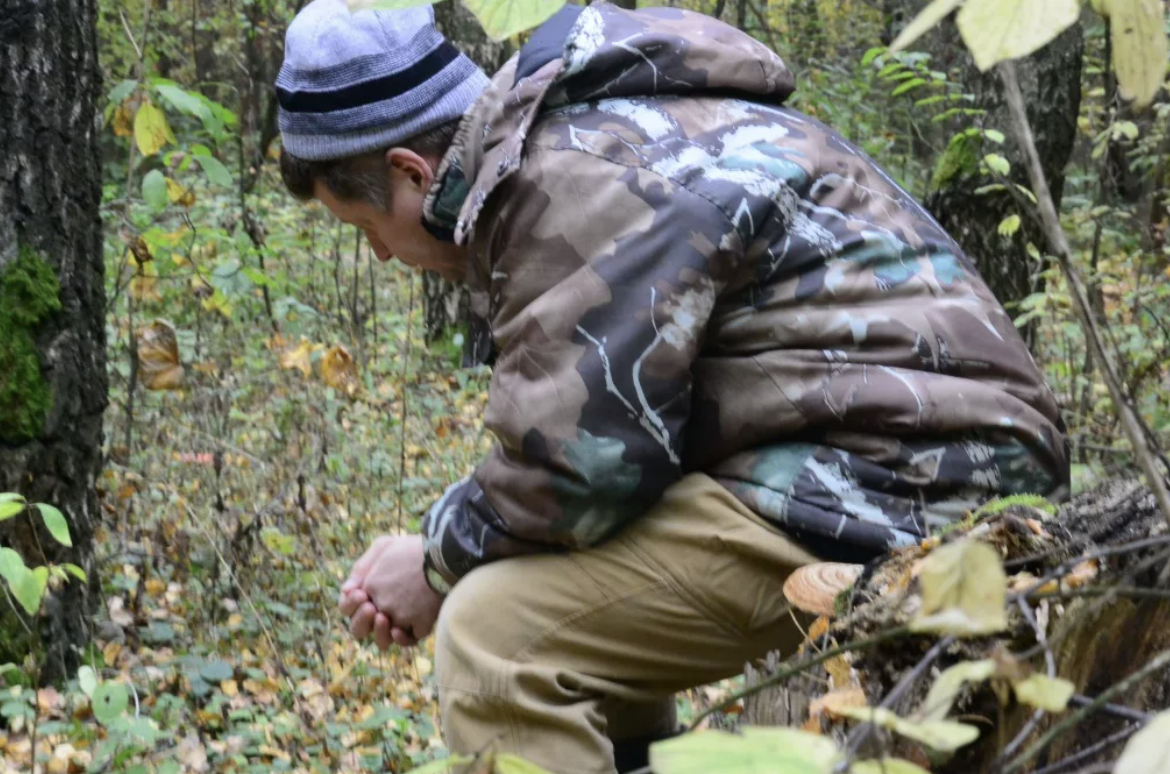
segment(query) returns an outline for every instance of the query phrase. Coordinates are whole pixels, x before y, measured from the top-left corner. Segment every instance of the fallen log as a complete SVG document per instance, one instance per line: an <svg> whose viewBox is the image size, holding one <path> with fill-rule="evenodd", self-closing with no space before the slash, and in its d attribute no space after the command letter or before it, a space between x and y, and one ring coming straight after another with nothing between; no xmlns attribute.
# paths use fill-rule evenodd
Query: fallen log
<svg viewBox="0 0 1170 774"><path fill-rule="evenodd" d="M938 774L982 772L1062 774L1085 770L1108 771L1129 738L1155 713L1170 706L1170 534L1150 491L1136 481L1116 481L1075 498L1054 513L1043 502L1012 497L976 513L968 523L916 546L899 550L861 569L856 583L835 599L834 615L817 617L800 652L785 660L777 654L747 669L747 688L734 698L743 700L743 724L793 726L831 736L856 757L900 756ZM910 631L923 606L920 572L926 557L941 546L968 538L987 543L998 552L1007 576L1006 628L988 636L939 636ZM939 715L924 703L942 671L962 662L982 662L993 676L959 686L947 717L979 728L979 738L948 755L855 719L857 706L882 707L908 719ZM1060 677L1072 683L1073 695L1063 712L1047 712L1022 703L1011 688L1031 673Z"/></svg>

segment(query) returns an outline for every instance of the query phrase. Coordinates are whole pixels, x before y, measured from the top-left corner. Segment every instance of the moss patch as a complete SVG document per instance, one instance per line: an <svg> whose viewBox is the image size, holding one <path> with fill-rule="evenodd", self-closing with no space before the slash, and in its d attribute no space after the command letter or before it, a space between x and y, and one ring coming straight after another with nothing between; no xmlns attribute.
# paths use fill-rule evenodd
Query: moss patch
<svg viewBox="0 0 1170 774"><path fill-rule="evenodd" d="M60 309L59 285L55 272L28 247L22 247L16 260L0 271L0 441L23 442L38 437L42 432L45 418L52 404L52 394L42 375L40 360L33 334L35 327Z"/></svg>

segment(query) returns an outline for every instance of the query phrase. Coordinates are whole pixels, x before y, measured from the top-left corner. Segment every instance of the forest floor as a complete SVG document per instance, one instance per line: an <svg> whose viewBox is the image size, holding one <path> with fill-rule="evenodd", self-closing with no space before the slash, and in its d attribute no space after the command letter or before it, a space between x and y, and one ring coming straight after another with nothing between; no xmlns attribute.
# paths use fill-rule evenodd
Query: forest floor
<svg viewBox="0 0 1170 774"><path fill-rule="evenodd" d="M130 698L117 724L93 715L92 687L75 681L63 690L13 687L0 694L0 711L10 724L0 735L0 773L29 772L35 739L39 772L122 771L130 773L403 771L446 754L438 729L432 639L413 649L382 652L353 640L335 604L352 563L378 534L417 531L420 516L447 484L467 474L492 441L480 421L487 397L488 371L459 369L459 334L424 346L420 277L394 263L370 265L370 252L351 229L340 230L320 208L297 209L279 195L269 198L265 220L280 222L268 239L266 273L228 229L191 238L198 213L143 231L154 260L143 265L127 257L123 236L107 233L111 404L106 420L107 464L98 483L105 520L96 541L102 600L86 662L100 685L126 684ZM139 387L130 403L130 331L158 325L157 318L174 325L178 352L140 347ZM682 720L731 689L730 682L679 699Z"/></svg>

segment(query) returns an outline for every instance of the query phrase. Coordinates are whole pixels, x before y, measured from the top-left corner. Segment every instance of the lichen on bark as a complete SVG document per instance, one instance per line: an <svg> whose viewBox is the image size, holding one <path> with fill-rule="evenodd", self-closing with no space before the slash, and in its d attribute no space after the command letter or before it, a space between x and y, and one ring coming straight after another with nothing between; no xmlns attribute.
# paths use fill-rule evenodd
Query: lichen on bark
<svg viewBox="0 0 1170 774"><path fill-rule="evenodd" d="M51 315L61 310L60 289L57 277L52 268L28 246L22 246L16 259L0 271L0 441L15 443L31 440L41 434L46 416L52 405L52 393L43 376L34 334L36 327Z"/></svg>

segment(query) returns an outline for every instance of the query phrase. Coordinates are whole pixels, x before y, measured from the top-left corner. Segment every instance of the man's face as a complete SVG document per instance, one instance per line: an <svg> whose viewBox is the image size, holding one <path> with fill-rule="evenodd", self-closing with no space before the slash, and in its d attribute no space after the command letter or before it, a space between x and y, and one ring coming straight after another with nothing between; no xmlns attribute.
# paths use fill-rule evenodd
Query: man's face
<svg viewBox="0 0 1170 774"><path fill-rule="evenodd" d="M409 150L394 148L387 152L390 208L386 211L364 199L341 199L319 180L314 187L314 196L344 223L356 226L364 232L377 258L382 262L394 257L410 266L431 270L452 281L462 281L466 275L468 256L465 248L435 238L422 225L421 221L424 198L433 180L432 168L426 160Z"/></svg>

